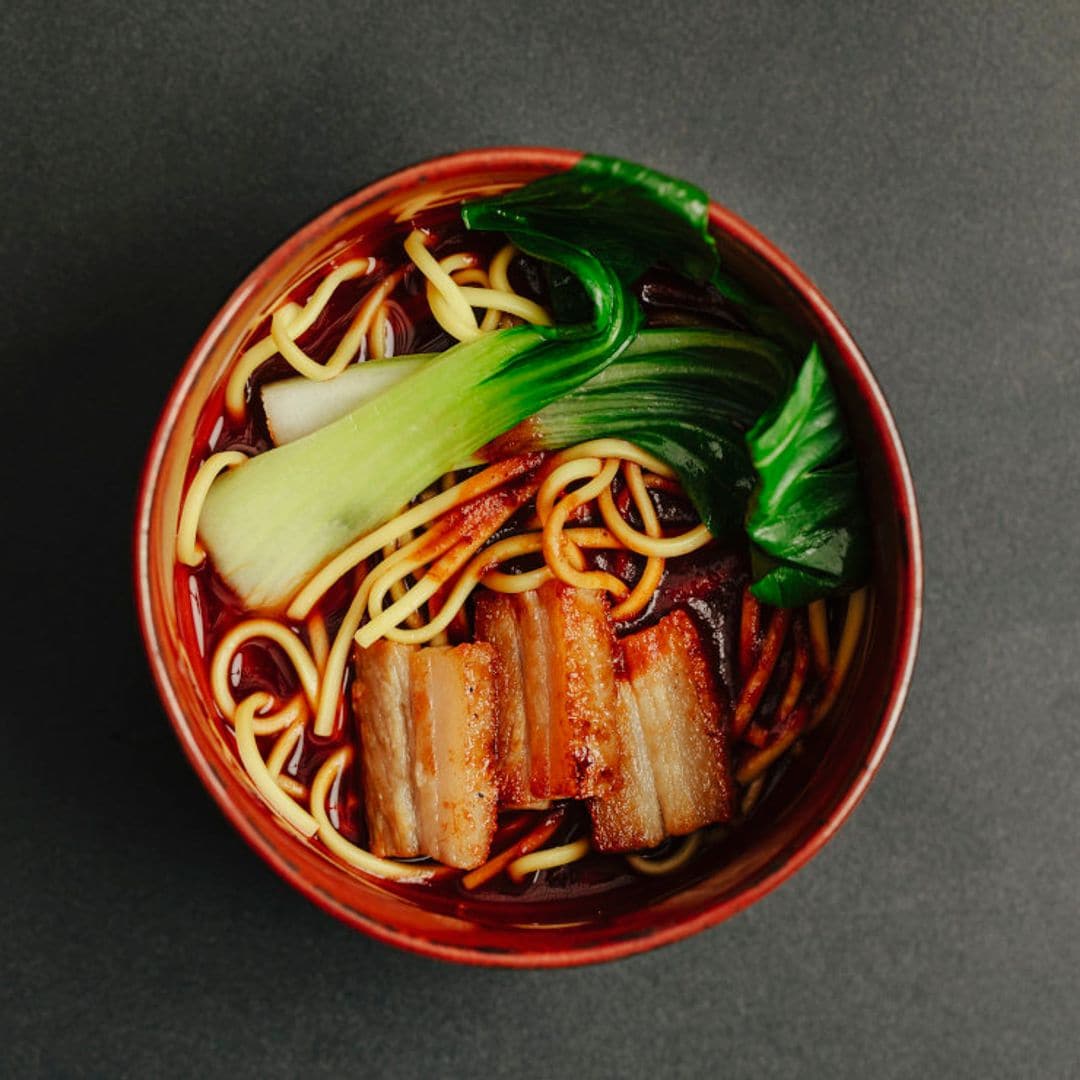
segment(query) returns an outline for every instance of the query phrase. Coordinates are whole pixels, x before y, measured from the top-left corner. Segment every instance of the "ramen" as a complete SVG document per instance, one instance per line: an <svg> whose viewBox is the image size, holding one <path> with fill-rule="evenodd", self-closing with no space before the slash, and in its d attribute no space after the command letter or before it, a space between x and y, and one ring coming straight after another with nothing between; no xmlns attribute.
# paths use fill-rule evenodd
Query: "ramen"
<svg viewBox="0 0 1080 1080"><path fill-rule="evenodd" d="M691 186L615 159L586 158L573 169L494 196L408 215L378 236L346 237L253 328L200 422L177 531L176 574L221 722L257 792L280 821L356 872L427 887L438 882L469 890L521 890L674 871L708 854L711 838L741 825L803 737L828 718L857 652L867 605L868 531L851 447L821 353L720 268L708 229L708 198Z"/></svg>

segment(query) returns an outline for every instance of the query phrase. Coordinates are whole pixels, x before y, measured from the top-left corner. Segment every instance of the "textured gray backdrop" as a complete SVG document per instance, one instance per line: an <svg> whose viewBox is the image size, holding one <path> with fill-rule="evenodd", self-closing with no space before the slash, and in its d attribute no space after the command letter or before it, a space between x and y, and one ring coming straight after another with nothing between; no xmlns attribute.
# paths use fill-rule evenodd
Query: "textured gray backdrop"
<svg viewBox="0 0 1080 1080"><path fill-rule="evenodd" d="M1077 1075L1080 972L1080 620L1080 411L1078 226L1080 9L1075 2L1012 4L667 3L393 4L278 2L6 5L0 18L3 471L7 638L0 746L0 1074L18 1076L445 1075L972 1077ZM282 884L231 832L184 762L150 686L131 616L127 543L136 476L156 413L188 349L232 286L273 244L340 195L400 165L448 149L506 142L559 144L634 157L702 184L791 253L839 308L874 365L905 438L922 502L928 575L926 632L909 706L883 770L850 824L814 863L752 910L699 938L613 966L548 974L460 970L387 949L336 924Z"/></svg>

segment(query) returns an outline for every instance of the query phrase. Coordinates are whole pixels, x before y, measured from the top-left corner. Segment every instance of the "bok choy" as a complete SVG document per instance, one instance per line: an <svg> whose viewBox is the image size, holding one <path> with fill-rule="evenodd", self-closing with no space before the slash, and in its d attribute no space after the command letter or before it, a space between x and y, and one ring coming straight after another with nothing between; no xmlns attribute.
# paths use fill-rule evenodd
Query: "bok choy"
<svg viewBox="0 0 1080 1080"><path fill-rule="evenodd" d="M553 449L604 436L625 437L675 467L700 516L715 536L741 529L743 510L755 476L744 441L744 431L790 387L793 371L786 352L767 340L747 333L705 328L643 330L601 373L547 406L499 441L514 450ZM289 442L334 421L431 362L432 357L419 354L355 365L332 382L316 383L300 377L269 384L261 391L268 425L276 442ZM460 460L458 466L476 464L477 460Z"/></svg>
<svg viewBox="0 0 1080 1080"><path fill-rule="evenodd" d="M259 455L216 480L207 497L200 523L200 537L220 573L251 609L279 609L318 567L358 536L378 525L424 488L490 440L600 373L635 338L642 316L627 286L658 251L672 268L694 277L708 276L715 264L706 197L698 189L642 168L606 158L585 158L570 171L539 180L507 195L468 204L462 214L470 228L503 230L524 251L572 273L589 302L589 321L551 328L523 326L492 333L449 349L347 415L311 435ZM592 222L585 247L578 239L585 207Z"/></svg>
<svg viewBox="0 0 1080 1080"><path fill-rule="evenodd" d="M708 227L708 199L690 185L615 159L587 157L572 169L461 208L468 228L499 231L546 267L556 327L521 326L487 334L437 354L364 362L326 383L294 378L262 387L263 405L276 447L216 479L204 504L199 533L219 572L250 609L280 609L316 570L351 541L378 526L444 473L504 450L553 449L603 436L623 436L672 465L705 525L717 537L745 529L752 543L755 596L777 606L793 606L860 583L868 567L869 539L855 465L834 392L816 345L794 377L802 339L783 319L722 276ZM643 315L630 288L643 271L660 264L698 282L709 281L739 306L753 332L704 328L642 329Z"/></svg>

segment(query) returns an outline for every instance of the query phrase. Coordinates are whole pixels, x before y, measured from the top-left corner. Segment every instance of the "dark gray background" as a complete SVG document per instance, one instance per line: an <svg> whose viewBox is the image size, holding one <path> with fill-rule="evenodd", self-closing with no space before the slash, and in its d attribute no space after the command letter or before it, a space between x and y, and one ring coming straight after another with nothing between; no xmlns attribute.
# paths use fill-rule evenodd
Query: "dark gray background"
<svg viewBox="0 0 1080 1080"><path fill-rule="evenodd" d="M3 426L6 635L0 794L0 1075L356 1075L361 1074L830 1076L1077 1076L1080 973L1080 619L1080 437L1078 173L1080 169L1080 8L1074 2L970 5L730 3L333 4L291 3L14 4L0 14ZM157 411L190 346L230 289L267 250L332 200L387 171L440 151L502 143L549 143L625 155L697 181L787 249L833 300L872 360L905 438L922 504L928 577L925 636L909 705L888 760L854 819L815 862L745 915L687 942L611 966L560 973L508 973L448 967L382 947L332 921L278 880L227 826L182 758L150 685L131 612L128 539L137 473Z"/></svg>

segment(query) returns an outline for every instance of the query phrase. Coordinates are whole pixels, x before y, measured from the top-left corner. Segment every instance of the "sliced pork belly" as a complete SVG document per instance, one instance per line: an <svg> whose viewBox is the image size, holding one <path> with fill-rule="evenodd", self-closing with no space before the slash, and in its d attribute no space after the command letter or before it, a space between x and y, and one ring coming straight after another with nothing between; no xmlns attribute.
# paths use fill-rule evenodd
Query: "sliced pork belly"
<svg viewBox="0 0 1080 1080"><path fill-rule="evenodd" d="M655 847L666 837L665 829L636 699L628 680L622 679L618 683L619 711L622 727L621 785L606 797L590 801L595 846L602 851L632 851Z"/></svg>
<svg viewBox="0 0 1080 1080"><path fill-rule="evenodd" d="M562 673L562 682L556 682L550 743L552 780L557 784L563 776L570 784L576 781L579 797L603 795L613 788L621 754L616 677L618 666L618 647L608 616L607 595L600 591L573 588L553 581L538 589L541 601L549 611L556 670Z"/></svg>
<svg viewBox="0 0 1080 1080"><path fill-rule="evenodd" d="M623 785L612 797L591 804L597 845L601 850L630 850L657 844L654 804L658 806L663 835L685 835L705 825L730 818L734 801L724 717L700 637L689 615L678 609L651 627L622 639L630 701L623 695L622 738L628 749L623 759ZM640 750L647 756L649 771L640 768Z"/></svg>
<svg viewBox="0 0 1080 1080"><path fill-rule="evenodd" d="M497 697L494 648L483 644L419 649L382 640L365 649L357 647L353 699L359 726L363 796L371 849L381 857L427 855L452 866L470 869L485 861L495 829L498 796L494 752Z"/></svg>
<svg viewBox="0 0 1080 1080"><path fill-rule="evenodd" d="M414 737L413 775L421 848L430 856L450 866L468 870L480 865L486 858L496 826L498 791L495 772L495 742L497 694L494 676L495 650L491 645L480 643L446 647L430 647L415 652L410 659L412 714Z"/></svg>
<svg viewBox="0 0 1080 1080"><path fill-rule="evenodd" d="M528 799L581 798L605 793L612 788L621 751L618 731L616 684L617 646L607 616L606 597L601 593L549 582L537 590L518 594L486 595L477 602L476 637L492 642L498 652L502 695L500 723L500 775L505 800L521 804Z"/></svg>
<svg viewBox="0 0 1080 1080"><path fill-rule="evenodd" d="M520 639L523 677L522 684L527 724L529 779L529 791L534 798L573 797L577 794L577 784L564 778L560 784L552 775L550 755L551 728L557 722L555 700L562 679L554 669L552 628L546 607L540 601L538 590L506 597L515 613Z"/></svg>
<svg viewBox="0 0 1080 1080"><path fill-rule="evenodd" d="M368 649L356 649L356 676L353 686L353 704L359 727L361 746L361 782L371 850L378 855L412 857L421 853L413 789L410 656L416 651L416 647L380 640Z"/></svg>
<svg viewBox="0 0 1080 1080"><path fill-rule="evenodd" d="M525 701L522 646L515 606L510 595L485 594L478 599L475 614L475 635L478 640L490 643L499 657L495 669L499 706L496 737L497 776L501 805L525 807L534 803L530 785L530 763Z"/></svg>

